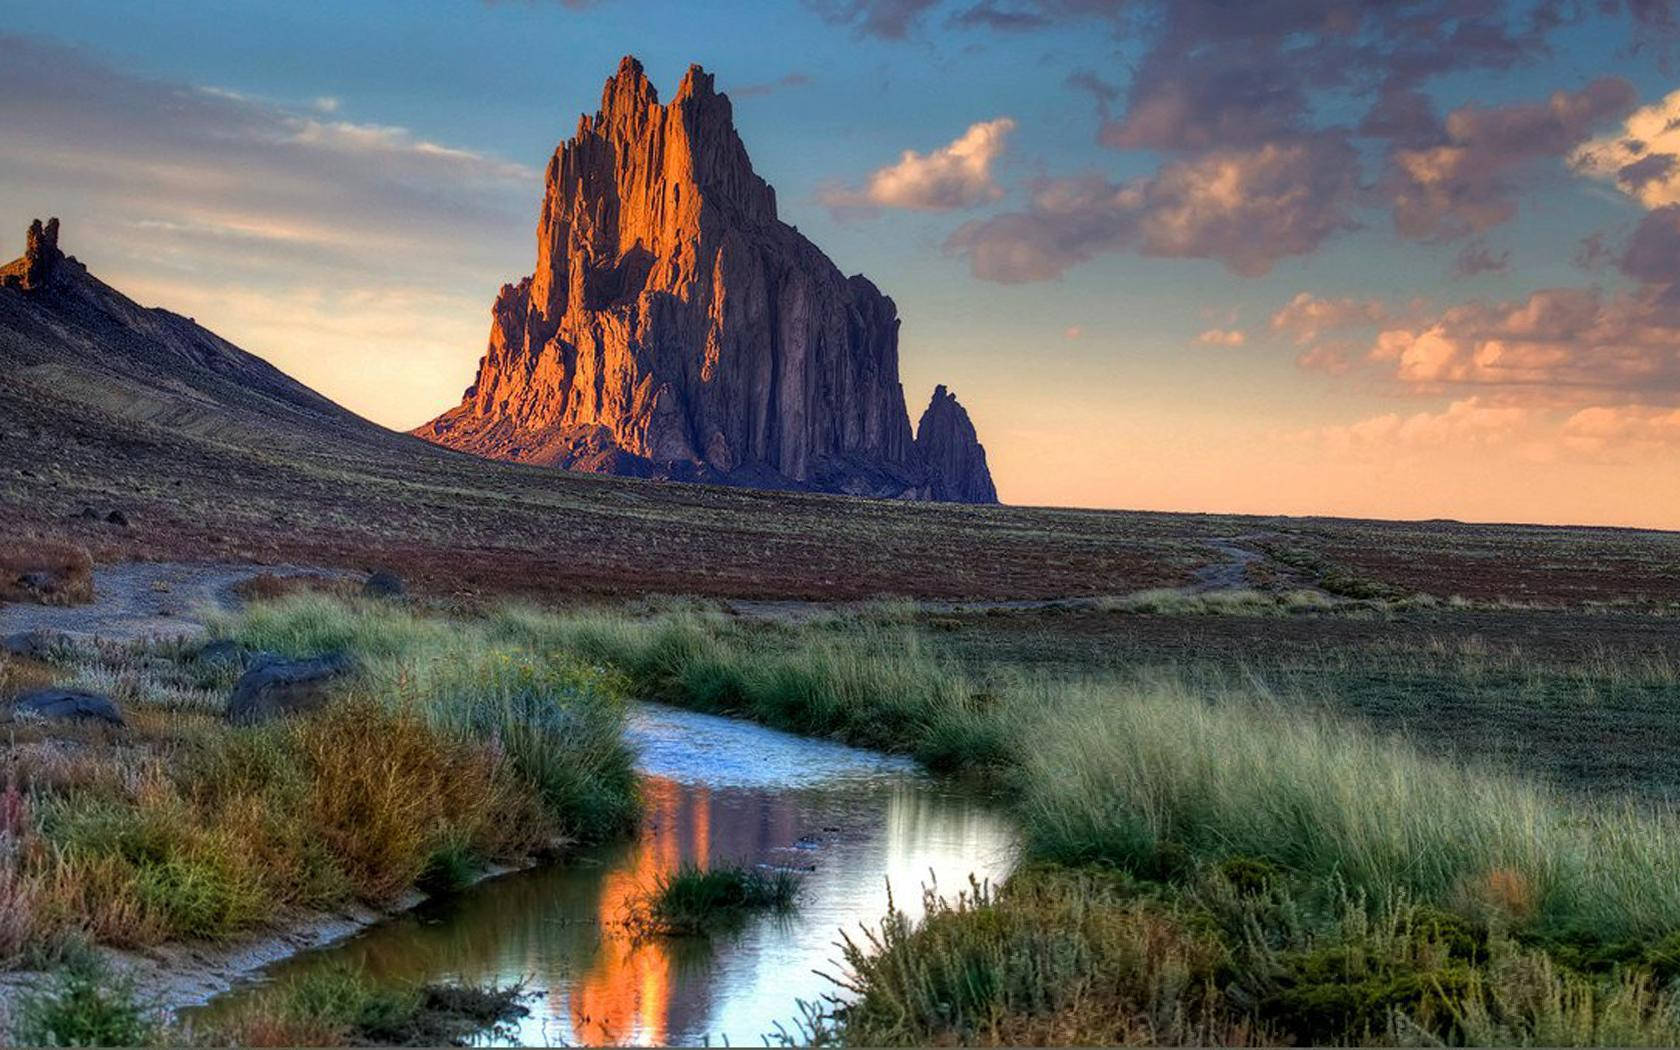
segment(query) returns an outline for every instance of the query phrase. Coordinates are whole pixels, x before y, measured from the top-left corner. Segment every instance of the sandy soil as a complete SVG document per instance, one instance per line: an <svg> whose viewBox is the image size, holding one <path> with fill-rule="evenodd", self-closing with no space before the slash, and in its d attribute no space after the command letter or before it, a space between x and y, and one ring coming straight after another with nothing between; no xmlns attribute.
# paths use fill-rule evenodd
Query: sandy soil
<svg viewBox="0 0 1680 1050"><path fill-rule="evenodd" d="M41 630L64 633L79 638L127 641L149 638L197 637L205 632L203 615L206 610L233 610L241 603L234 589L245 580L264 573L280 576L307 574L350 575L336 571L295 565L266 566L224 563L202 564L158 562L127 562L96 567L94 574L95 601L91 604L65 607L17 604L0 607L0 636L23 631Z"/></svg>

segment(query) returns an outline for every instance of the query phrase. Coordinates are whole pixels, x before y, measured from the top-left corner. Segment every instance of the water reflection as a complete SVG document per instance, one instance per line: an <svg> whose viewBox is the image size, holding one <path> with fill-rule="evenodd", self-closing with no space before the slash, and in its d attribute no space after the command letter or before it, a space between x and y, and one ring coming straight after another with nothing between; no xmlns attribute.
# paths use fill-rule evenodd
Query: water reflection
<svg viewBox="0 0 1680 1050"><path fill-rule="evenodd" d="M1006 872L1015 850L1010 829L982 801L859 751L852 766L834 748L726 720L703 720L704 749L677 746L698 715L654 720L662 749L679 761L646 761L647 820L635 841L578 858L563 867L511 875L383 925L337 947L281 963L266 976L279 981L310 967L348 963L383 981L527 979L542 995L516 1035L522 1043L634 1044L752 1042L795 1015L795 998L814 999L835 989L813 970L831 970L839 929L875 923L886 909L889 880L900 907L919 905L919 888L931 879L954 891L972 875L995 879ZM683 862L747 861L806 870L801 906L791 917L767 916L713 942L659 939L637 942L626 935L621 922L632 896ZM723 746L732 754L725 768L756 770L720 786L703 782L706 752ZM791 768L766 776L767 766L796 765L809 748L821 750L809 767L821 770L814 783ZM237 1004L238 990L207 1008L214 1013Z"/></svg>

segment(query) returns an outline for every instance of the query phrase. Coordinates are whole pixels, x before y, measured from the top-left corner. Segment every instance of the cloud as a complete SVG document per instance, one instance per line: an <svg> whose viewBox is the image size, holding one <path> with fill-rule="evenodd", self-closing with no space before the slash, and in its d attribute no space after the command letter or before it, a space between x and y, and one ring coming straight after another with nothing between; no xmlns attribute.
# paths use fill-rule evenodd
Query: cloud
<svg viewBox="0 0 1680 1050"><path fill-rule="evenodd" d="M1574 412L1562 425L1562 436L1567 446L1575 451L1599 457L1616 456L1637 457L1654 453L1669 453L1680 449L1680 409L1625 406L1593 406Z"/></svg>
<svg viewBox="0 0 1680 1050"><path fill-rule="evenodd" d="M1520 300L1490 303L1472 302L1455 306L1422 323L1382 330L1368 354L1369 360L1388 370L1399 383L1426 391L1469 386L1504 387L1534 400L1556 402L1613 396L1629 402L1680 401L1680 314L1649 292L1611 296L1593 288L1554 288L1537 291Z"/></svg>
<svg viewBox="0 0 1680 1050"><path fill-rule="evenodd" d="M1624 114L1636 98L1631 83L1619 77L1600 77L1576 92L1556 91L1546 101L1493 107L1463 106L1449 114L1434 145L1393 149L1381 188L1392 201L1395 229L1404 237L1444 241L1472 235L1509 221L1517 213L1515 175L1522 166L1541 158L1568 156L1604 120Z"/></svg>
<svg viewBox="0 0 1680 1050"><path fill-rule="evenodd" d="M1354 327L1380 325L1389 318L1389 310L1379 299L1337 298L1320 298L1303 290L1275 313L1269 321L1273 331L1283 334L1302 345L1317 341L1323 333Z"/></svg>
<svg viewBox="0 0 1680 1050"><path fill-rule="evenodd" d="M767 95L786 89L806 86L812 83L812 77L796 70L772 81L747 84L730 88L728 94L733 98L753 97Z"/></svg>
<svg viewBox="0 0 1680 1050"><path fill-rule="evenodd" d="M1196 342L1205 345L1232 347L1242 347L1247 341L1246 333L1239 329L1224 329L1216 328L1203 331L1197 337Z"/></svg>
<svg viewBox="0 0 1680 1050"><path fill-rule="evenodd" d="M982 1L954 15L951 22L955 25L973 28L983 28L1005 32L1016 33L1043 29L1053 24L1053 17L1044 11L1025 7L1010 7L993 0Z"/></svg>
<svg viewBox="0 0 1680 1050"><path fill-rule="evenodd" d="M1070 325L1064 331L1064 338L1070 341L1081 339L1084 333L1083 327L1079 325Z"/></svg>
<svg viewBox="0 0 1680 1050"><path fill-rule="evenodd" d="M1680 203L1680 90L1675 90L1655 103L1634 110L1617 133L1588 141L1575 150L1570 159L1574 167L1583 174L1613 182L1619 189L1650 209Z"/></svg>
<svg viewBox="0 0 1680 1050"><path fill-rule="evenodd" d="M872 36L887 40L906 40L922 15L937 4L940 0L806 0L807 6L825 20L836 25L851 25L859 36Z"/></svg>
<svg viewBox="0 0 1680 1050"><path fill-rule="evenodd" d="M1551 53L1550 35L1582 22L1638 24L1642 39L1661 21L1649 6L1521 4L1495 0L1399 0L1383 4L1320 0L982 0L959 9L955 21L1014 33L1084 22L1142 46L1123 89L1102 70L1080 70L1067 83L1091 97L1098 115L1097 142L1115 151L1160 155L1155 174L1123 181L1100 173L1051 175L1038 180L1028 207L964 227L947 242L983 278L1010 282L1047 280L1107 252L1133 251L1152 256L1217 259L1242 276L1265 274L1279 259L1312 253L1336 234L1360 226L1358 212L1367 206L1388 208L1398 233L1412 239L1449 240L1474 235L1514 218L1519 194L1543 172L1537 162L1568 157L1605 120L1622 117L1634 102L1633 87L1620 77L1603 77L1538 101L1489 107L1466 105L1441 118L1428 89L1433 78L1479 70L1507 70ZM1359 157L1374 145L1387 152L1386 172L1375 191L1364 184ZM1457 260L1462 272L1488 272L1499 265L1498 255L1472 248ZM1350 124L1330 122L1359 98L1373 99L1364 117Z"/></svg>
<svg viewBox="0 0 1680 1050"><path fill-rule="evenodd" d="M1647 213L1635 229L1617 263L1617 267L1625 275L1650 286L1666 286L1662 294L1672 301L1675 282L1680 281L1680 205L1665 205Z"/></svg>
<svg viewBox="0 0 1680 1050"><path fill-rule="evenodd" d="M181 311L268 357L296 361L336 354L346 363L330 378L344 382L325 391L368 410L386 401L384 375L406 374L420 353L442 354L436 338L416 341L413 329L358 327L354 303L384 303L394 318L403 302L424 302L429 332L478 330L460 349L459 371L443 371L430 406L398 405L377 413L381 421L405 423L450 401L469 376L471 355L482 338L482 309L499 283L529 264L530 226L542 173L525 165L436 140L390 123L354 121L312 103L288 105L127 73L86 53L27 38L0 35L0 216L11 216L0 238L14 244L29 216L55 214L65 219L65 245L116 287ZM469 310L455 326L437 320L455 308ZM313 307L330 288L333 309Z"/></svg>
<svg viewBox="0 0 1680 1050"><path fill-rule="evenodd" d="M897 163L874 171L863 190L837 189L822 193L822 201L834 208L871 207L939 211L971 208L1000 198L1004 191L993 181L992 167L1005 150L1009 134L1016 127L1014 119L1003 117L971 125L957 140L925 155L906 149Z"/></svg>
<svg viewBox="0 0 1680 1050"><path fill-rule="evenodd" d="M1349 146L1334 138L1313 138L1246 149L1215 150L1163 166L1155 175L1115 184L1094 176L1041 180L1034 188L1028 209L965 224L946 241L947 251L966 256L976 277L1006 283L1053 279L1074 265L1106 253L1133 249L1146 256L1217 259L1239 275L1265 274L1279 259L1311 252L1331 234L1355 225L1348 211L1357 186L1357 159Z"/></svg>
<svg viewBox="0 0 1680 1050"><path fill-rule="evenodd" d="M1503 272L1508 268L1510 257L1509 249L1496 254L1481 241L1473 241L1465 245L1456 257L1453 272L1454 276L1462 278L1476 276L1481 274Z"/></svg>
<svg viewBox="0 0 1680 1050"><path fill-rule="evenodd" d="M1470 397L1452 402L1440 411L1424 411L1410 414L1384 413L1349 424L1319 428L1306 434L1322 442L1329 451L1345 454L1373 453L1382 456L1399 450L1444 449L1468 452L1511 443L1534 418L1534 413L1527 408L1492 404L1479 397Z"/></svg>
<svg viewBox="0 0 1680 1050"><path fill-rule="evenodd" d="M521 234L540 173L518 163L437 142L394 125L323 119L320 113L120 72L74 50L19 37L0 37L0 135L8 144L0 165L0 198L26 218L30 205L62 214L76 239L199 274L248 275L258 269L281 281L304 260L382 282L413 275L434 285L458 278L466 268L483 281L482 263L505 254L483 247L500 236Z"/></svg>

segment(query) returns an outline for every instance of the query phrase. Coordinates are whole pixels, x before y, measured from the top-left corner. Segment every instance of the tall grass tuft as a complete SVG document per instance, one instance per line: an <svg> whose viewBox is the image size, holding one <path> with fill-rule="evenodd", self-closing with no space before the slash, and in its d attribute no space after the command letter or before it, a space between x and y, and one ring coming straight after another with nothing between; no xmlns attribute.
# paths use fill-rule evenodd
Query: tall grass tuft
<svg viewBox="0 0 1680 1050"><path fill-rule="evenodd" d="M1410 746L1316 711L1236 694L1211 699L1189 690L1180 679L1166 677L1041 691L1016 700L1023 737L1020 815L1032 855L1064 863L1110 865L1145 875L1169 878L1237 854L1261 859L1324 883L1333 878L1375 899L1398 891L1512 925L1560 936L1636 937L1680 931L1680 826L1671 818L1621 803L1573 801L1531 782L1423 756Z"/></svg>
<svg viewBox="0 0 1680 1050"><path fill-rule="evenodd" d="M1007 762L1005 727L992 715L992 695L941 659L910 624L864 621L790 630L762 624L742 626L717 613L681 609L645 618L607 612L548 613L518 608L502 610L492 621L498 635L544 651L561 651L620 670L633 694L709 712L745 717L787 731L842 740L853 745L912 755L936 769L991 767Z"/></svg>
<svg viewBox="0 0 1680 1050"><path fill-rule="evenodd" d="M216 626L247 646L301 656L336 650L351 650L363 662L364 689L387 704L402 707L442 731L487 747L490 761L505 759L534 789L563 836L575 841L595 841L630 829L639 813L632 755L624 741L625 692L622 680L552 645L538 649L533 638L495 629L496 623L460 622L420 615L387 602L345 600L319 594L294 594L253 608Z"/></svg>

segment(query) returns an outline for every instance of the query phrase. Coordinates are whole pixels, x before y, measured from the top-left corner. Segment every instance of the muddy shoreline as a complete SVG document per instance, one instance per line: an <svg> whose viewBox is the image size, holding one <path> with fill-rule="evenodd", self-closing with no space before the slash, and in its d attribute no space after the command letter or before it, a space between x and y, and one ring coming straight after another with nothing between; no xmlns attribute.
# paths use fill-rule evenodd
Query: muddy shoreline
<svg viewBox="0 0 1680 1050"><path fill-rule="evenodd" d="M269 966L305 952L329 947L417 908L432 898L419 890L410 890L389 904L379 907L353 902L332 910L298 909L270 928L228 942L178 941L133 951L100 946L97 950L117 972L133 978L137 998L171 1019L181 1010L202 1005L252 977ZM0 1022L8 1017L18 996L51 975L45 971L16 970L0 973ZM491 866L473 880L473 885L540 866L540 861L525 864Z"/></svg>

